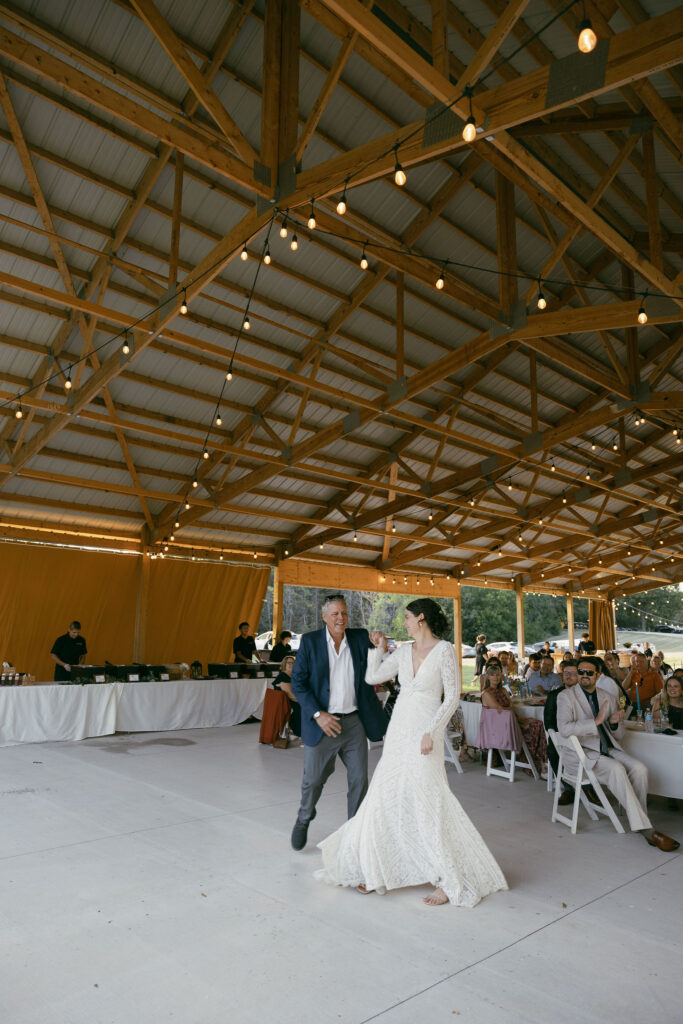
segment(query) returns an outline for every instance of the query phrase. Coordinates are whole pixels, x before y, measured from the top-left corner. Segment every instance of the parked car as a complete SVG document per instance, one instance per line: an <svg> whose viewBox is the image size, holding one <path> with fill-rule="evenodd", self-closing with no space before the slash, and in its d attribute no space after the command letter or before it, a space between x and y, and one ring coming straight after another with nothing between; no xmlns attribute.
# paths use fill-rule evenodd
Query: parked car
<svg viewBox="0 0 683 1024"><path fill-rule="evenodd" d="M273 631L268 631L258 635L255 639L256 649L259 650L271 650L273 646ZM290 644L291 650L294 651L298 650L302 634L292 633Z"/></svg>
<svg viewBox="0 0 683 1024"><path fill-rule="evenodd" d="M461 646L462 653L462 657L467 658L472 657L476 657L475 648L463 643Z"/></svg>

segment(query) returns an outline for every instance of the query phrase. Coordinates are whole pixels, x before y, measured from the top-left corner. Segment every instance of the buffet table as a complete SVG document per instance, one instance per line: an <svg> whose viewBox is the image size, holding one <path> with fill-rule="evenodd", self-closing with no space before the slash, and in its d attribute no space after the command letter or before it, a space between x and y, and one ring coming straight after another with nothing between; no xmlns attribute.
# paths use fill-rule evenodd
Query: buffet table
<svg viewBox="0 0 683 1024"><path fill-rule="evenodd" d="M186 680L136 683L102 683L78 685L60 685L49 683L26 686L0 688L0 746L50 741L75 740L112 734L118 731L161 731L235 725L252 716L260 716L268 680L263 677L201 680Z"/></svg>
<svg viewBox="0 0 683 1024"><path fill-rule="evenodd" d="M625 751L642 762L648 769L648 792L661 796L683 799L683 731L673 736L645 732L643 728L633 724L627 723L625 734L621 742ZM462 701L460 705L463 715L466 742L471 746L475 746L481 712L481 704L477 702ZM522 717L532 717L543 721L543 706L530 706L515 702L515 708Z"/></svg>

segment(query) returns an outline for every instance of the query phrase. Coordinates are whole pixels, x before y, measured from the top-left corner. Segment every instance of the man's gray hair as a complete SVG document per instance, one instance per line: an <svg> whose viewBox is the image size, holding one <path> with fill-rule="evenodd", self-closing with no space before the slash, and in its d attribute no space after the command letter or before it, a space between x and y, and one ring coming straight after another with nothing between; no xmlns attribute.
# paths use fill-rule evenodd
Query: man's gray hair
<svg viewBox="0 0 683 1024"><path fill-rule="evenodd" d="M340 593L330 594L325 596L324 602L322 608L322 614L327 614L330 605L334 603L341 603L346 605L346 599L344 595Z"/></svg>

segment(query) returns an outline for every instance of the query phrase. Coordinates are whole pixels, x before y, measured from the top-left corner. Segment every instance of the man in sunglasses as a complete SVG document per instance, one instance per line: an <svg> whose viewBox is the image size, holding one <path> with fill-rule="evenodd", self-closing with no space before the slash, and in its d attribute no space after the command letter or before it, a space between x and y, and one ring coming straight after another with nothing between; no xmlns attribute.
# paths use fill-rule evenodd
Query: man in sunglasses
<svg viewBox="0 0 683 1024"><path fill-rule="evenodd" d="M647 767L623 751L619 740L623 734L625 712L619 709L615 696L596 687L601 665L598 658L585 656L579 659L577 666L579 685L562 691L557 698L557 720L559 734L565 738L574 735L578 738L588 762L599 782L613 793L626 812L631 829L642 833L647 842L665 852L672 852L680 847L679 842L653 829L647 813ZM570 772L578 771L578 759L565 750L565 762Z"/></svg>

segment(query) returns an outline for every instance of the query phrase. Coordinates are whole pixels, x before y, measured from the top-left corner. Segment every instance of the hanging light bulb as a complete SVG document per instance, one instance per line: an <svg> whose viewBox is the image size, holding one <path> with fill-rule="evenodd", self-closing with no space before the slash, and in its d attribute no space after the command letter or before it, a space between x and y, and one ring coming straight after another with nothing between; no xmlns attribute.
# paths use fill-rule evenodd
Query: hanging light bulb
<svg viewBox="0 0 683 1024"><path fill-rule="evenodd" d="M368 261L365 254L365 246L363 246L362 254L360 262L360 266L362 270L367 270L368 266Z"/></svg>
<svg viewBox="0 0 683 1024"><path fill-rule="evenodd" d="M555 464L553 458L551 465L551 472L555 472L556 470Z"/></svg>
<svg viewBox="0 0 683 1024"><path fill-rule="evenodd" d="M462 132L462 137L465 142L470 143L474 141L477 133L476 128L476 122L473 115L472 102L472 91L471 87L466 87L465 91L465 95L469 100L469 116L465 123Z"/></svg>
<svg viewBox="0 0 683 1024"><path fill-rule="evenodd" d="M221 562L224 558L223 550L221 549L220 555L219 556L219 560L221 560Z"/></svg>
<svg viewBox="0 0 683 1024"><path fill-rule="evenodd" d="M319 549L322 550L323 550L324 546L324 544L322 541L319 545Z"/></svg>
<svg viewBox="0 0 683 1024"><path fill-rule="evenodd" d="M282 222L279 233L282 238L287 238L287 216L285 215Z"/></svg>
<svg viewBox="0 0 683 1024"><path fill-rule="evenodd" d="M244 244L240 255L240 259L245 263L248 259L248 253L247 249L246 244Z"/></svg>
<svg viewBox="0 0 683 1024"><path fill-rule="evenodd" d="M170 542L174 542L175 538L175 534L176 533L172 532L169 538Z"/></svg>
<svg viewBox="0 0 683 1024"><path fill-rule="evenodd" d="M72 387L71 372L71 368L69 368L64 382L64 387L68 392Z"/></svg>
<svg viewBox="0 0 683 1024"><path fill-rule="evenodd" d="M129 336L127 332L125 333L122 348L122 353L127 356L130 352Z"/></svg>
<svg viewBox="0 0 683 1024"><path fill-rule="evenodd" d="M471 507L474 507L475 502L473 497L470 497L469 499L469 503Z"/></svg>
<svg viewBox="0 0 683 1024"><path fill-rule="evenodd" d="M583 53L589 53L594 49L597 44L597 37L592 27L590 19L586 17L585 8L585 2L583 8L583 18L579 26L579 33L577 43L579 50Z"/></svg>
<svg viewBox="0 0 683 1024"><path fill-rule="evenodd" d="M198 486L198 481L195 477L192 482L192 486L195 490Z"/></svg>
<svg viewBox="0 0 683 1024"><path fill-rule="evenodd" d="M290 245L290 249L295 252L298 248L298 241L296 233L294 233L291 240Z"/></svg>
<svg viewBox="0 0 683 1024"><path fill-rule="evenodd" d="M20 400L15 411L15 418L19 420L23 418L23 411L22 407L21 402Z"/></svg>
<svg viewBox="0 0 683 1024"><path fill-rule="evenodd" d="M508 485L508 490L512 490L512 487L511 478L509 478Z"/></svg>
<svg viewBox="0 0 683 1024"><path fill-rule="evenodd" d="M547 302L543 293L541 283L541 279L539 278L538 286L538 290L537 305L538 309L543 310L547 307Z"/></svg>
<svg viewBox="0 0 683 1024"><path fill-rule="evenodd" d="M674 427L672 431L672 435L675 437L677 437L679 432L677 427Z"/></svg>
<svg viewBox="0 0 683 1024"><path fill-rule="evenodd" d="M311 200L311 205L309 219L308 217L307 225L310 230L314 230L316 226L316 220L314 210L314 202L315 201Z"/></svg>
<svg viewBox="0 0 683 1024"><path fill-rule="evenodd" d="M395 524L392 524L392 533L396 534L396 528Z"/></svg>
<svg viewBox="0 0 683 1024"><path fill-rule="evenodd" d="M590 472L591 471L587 471L585 475L586 480L590 480L591 479Z"/></svg>
<svg viewBox="0 0 683 1024"><path fill-rule="evenodd" d="M188 311L187 299L186 294L186 290L184 287L183 292L183 298L180 307L180 311L181 315L186 315Z"/></svg>
<svg viewBox="0 0 683 1024"><path fill-rule="evenodd" d="M428 516L428 520L431 521L433 520L433 514L431 510L430 509Z"/></svg>
<svg viewBox="0 0 683 1024"><path fill-rule="evenodd" d="M264 257L264 262L266 265L270 265L271 261L271 256L270 252L269 247L266 247L266 251Z"/></svg>
<svg viewBox="0 0 683 1024"><path fill-rule="evenodd" d="M188 499L186 497L184 505L186 511L190 509L190 503Z"/></svg>
<svg viewBox="0 0 683 1024"><path fill-rule="evenodd" d="M248 314L245 314L245 316L243 322L243 328L245 331L249 331L251 326L250 321Z"/></svg>
<svg viewBox="0 0 683 1024"><path fill-rule="evenodd" d="M596 445L594 441L591 444L591 450L594 451L596 450Z"/></svg>
<svg viewBox="0 0 683 1024"><path fill-rule="evenodd" d="M618 442L615 440L612 445L612 447L614 451L618 451Z"/></svg>
<svg viewBox="0 0 683 1024"><path fill-rule="evenodd" d="M222 418L219 410L216 416L216 417L215 421L216 425L220 427L222 424Z"/></svg>
<svg viewBox="0 0 683 1024"><path fill-rule="evenodd" d="M444 276L447 264L447 260L442 266L439 276L434 286L439 290L443 290L445 284L445 280Z"/></svg>
<svg viewBox="0 0 683 1024"><path fill-rule="evenodd" d="M233 377L232 371L228 370L226 374L226 381L232 381Z"/></svg>
<svg viewBox="0 0 683 1024"><path fill-rule="evenodd" d="M405 172L398 160L398 144L395 148L395 159L394 180L396 185L400 187L404 186L407 180Z"/></svg>
<svg viewBox="0 0 683 1024"><path fill-rule="evenodd" d="M642 325L646 324L648 320L647 314L645 308L645 301L643 298L643 302L640 307L638 311L637 318L638 323Z"/></svg>
<svg viewBox="0 0 683 1024"><path fill-rule="evenodd" d="M178 519L176 519L174 523L175 530L176 528L177 530L180 526L180 523Z"/></svg>
<svg viewBox="0 0 683 1024"><path fill-rule="evenodd" d="M342 195L340 199L337 204L336 210L339 215L342 216L346 213L347 208L346 199L346 193L347 191L348 179L345 183Z"/></svg>
<svg viewBox="0 0 683 1024"><path fill-rule="evenodd" d="M433 574L430 578L430 582L431 586L434 586L434 579Z"/></svg>
<svg viewBox="0 0 683 1024"><path fill-rule="evenodd" d="M564 504L568 503L567 502L567 499L565 495L563 493L562 502Z"/></svg>
<svg viewBox="0 0 683 1024"><path fill-rule="evenodd" d="M209 458L209 453L208 451L205 447L203 450L202 456L204 460L208 460Z"/></svg>
<svg viewBox="0 0 683 1024"><path fill-rule="evenodd" d="M354 530L353 540L356 544L358 540L358 536L356 531Z"/></svg>
<svg viewBox="0 0 683 1024"><path fill-rule="evenodd" d="M163 551L166 552L169 550L168 542L166 536L164 539L164 544Z"/></svg>

